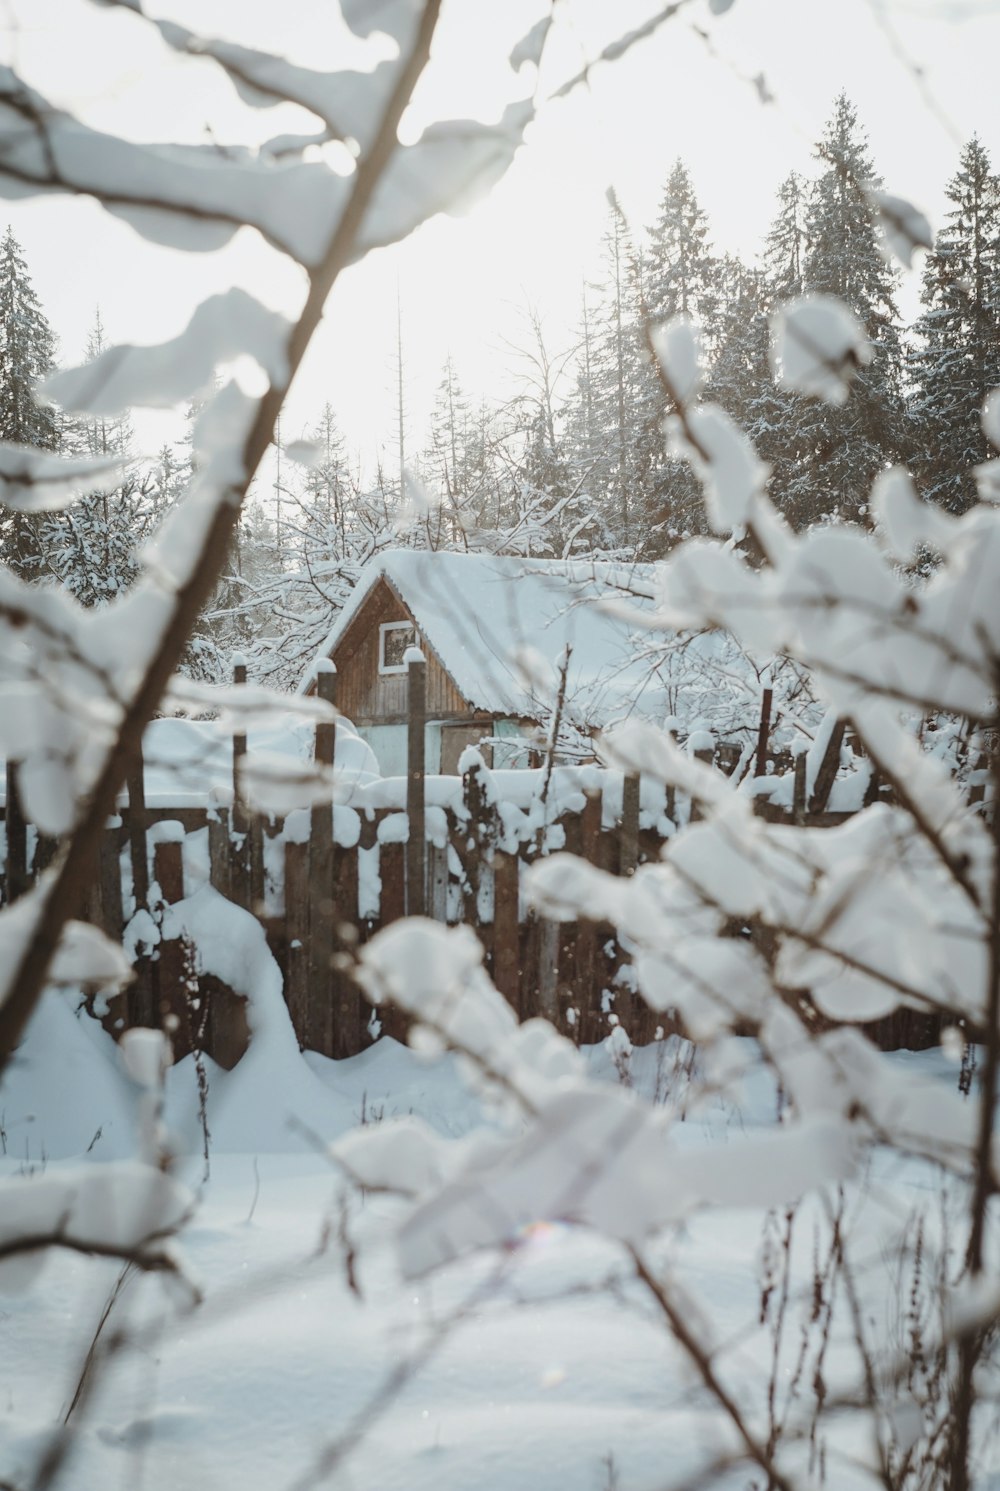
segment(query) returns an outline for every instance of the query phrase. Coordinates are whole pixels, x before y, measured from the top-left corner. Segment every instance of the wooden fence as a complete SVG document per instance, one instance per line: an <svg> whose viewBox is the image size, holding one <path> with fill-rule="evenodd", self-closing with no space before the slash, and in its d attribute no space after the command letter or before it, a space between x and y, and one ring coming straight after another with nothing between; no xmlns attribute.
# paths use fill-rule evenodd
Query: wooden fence
<svg viewBox="0 0 1000 1491"><path fill-rule="evenodd" d="M162 922L164 907L183 901L205 878L186 871L185 860L208 861L208 880L221 895L259 918L282 972L289 1013L302 1046L335 1057L351 1056L370 1043L372 1011L353 981L352 968L359 944L404 915L425 914L441 922L470 924L482 941L491 978L521 1017L543 1014L584 1042L606 1036L609 1001L615 999L633 1037L650 1037L657 1022L619 976L627 960L609 923L556 924L526 909L522 889L523 870L537 857L562 847L612 874L630 875L641 862L657 858L673 827L697 815L697 808L669 789L594 767L535 772L539 801L514 824L491 790L492 776L474 761L445 794L448 806L428 801L428 786L446 780L424 777L423 664L410 662L411 711L409 771L405 782L381 784L383 805L361 809L328 801L312 808L305 823L249 815L240 793L240 771L247 747L245 736L234 736L232 807L146 807L142 763L137 760L128 780L128 799L104 834L83 914L118 941L138 911ZM177 1057L196 1047L231 1068L249 1039L243 1000L198 969L196 955L179 938L170 938L136 961L136 983L98 1012L113 1033L136 1024L162 1024L171 1031ZM5 901L21 895L56 848L34 834L21 811L16 768L7 766ZM847 816L825 811L840 757L843 729L833 731L807 804L804 773L798 762L791 811L778 811L762 798L755 804L762 816L829 825ZM334 763L336 724L315 727L315 757L321 767ZM405 1035L398 1011L378 1012L383 1032ZM336 674L330 669L317 677L321 696L335 703ZM769 716L766 696L755 767L764 767Z"/></svg>

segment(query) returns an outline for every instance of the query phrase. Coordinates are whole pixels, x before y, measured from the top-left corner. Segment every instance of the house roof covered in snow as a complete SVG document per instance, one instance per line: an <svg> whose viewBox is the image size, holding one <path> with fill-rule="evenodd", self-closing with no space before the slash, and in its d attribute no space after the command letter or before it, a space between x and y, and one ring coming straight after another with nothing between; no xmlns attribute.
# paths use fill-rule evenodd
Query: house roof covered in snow
<svg viewBox="0 0 1000 1491"><path fill-rule="evenodd" d="M652 609L655 566L579 560L554 560L434 551L393 550L374 558L362 571L353 594L324 643L320 656L333 656L375 589L385 580L414 617L424 645L432 651L471 706L501 716L541 719L550 714L557 696L562 665L569 650L564 718L581 727L606 726L636 711L648 716L664 715L665 695L649 659L642 657L635 626L626 612ZM311 669L301 686L308 689L315 673Z"/></svg>

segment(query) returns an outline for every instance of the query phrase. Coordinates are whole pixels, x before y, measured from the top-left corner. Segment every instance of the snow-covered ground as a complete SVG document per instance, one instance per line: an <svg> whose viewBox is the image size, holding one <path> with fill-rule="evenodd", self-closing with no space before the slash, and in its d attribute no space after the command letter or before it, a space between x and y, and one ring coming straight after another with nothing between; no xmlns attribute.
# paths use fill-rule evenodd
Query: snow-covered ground
<svg viewBox="0 0 1000 1491"><path fill-rule="evenodd" d="M543 1216L501 1255L477 1256L416 1284L401 1277L393 1246L399 1202L371 1196L342 1203L342 1182L320 1145L357 1126L411 1113L456 1139L485 1122L450 1058L424 1059L388 1039L341 1064L300 1054L274 1038L261 1043L266 1057L225 1074L208 1064L212 1171L204 1183L193 1060L169 1073L167 1119L198 1202L180 1246L204 1300L193 1309L176 1281L130 1273L104 1330L105 1343L123 1329L132 1339L93 1379L93 1394L72 1413L79 1430L57 1485L80 1491L257 1490L326 1485L406 1491L551 1491L674 1486L730 1446L721 1422L615 1244ZM134 1155L138 1090L124 1073L118 1051L96 1023L75 1015L66 995L48 994L2 1092L3 1174L57 1174L89 1145L92 1166ZM23 1488L74 1397L88 1347L120 1272L119 1263L59 1252L29 1279L20 1261L0 1270L0 1483ZM764 1227L761 1213L726 1211L696 1217L654 1249L707 1318L698 1328L724 1344L725 1380L747 1404L770 1371L770 1328L758 1325ZM738 1106L717 1102L675 1125L686 1145L734 1144L777 1117L776 1094L763 1072L751 1076ZM683 1109L688 1050L663 1043L632 1054L629 1078L646 1094ZM885 1194L916 1196L930 1175L912 1166L878 1178ZM808 1280L821 1213L805 1209L799 1275ZM600 1046L590 1056L592 1069L617 1082L611 1052ZM839 1466L837 1488L870 1485L863 1472ZM901 1061L947 1075L941 1056L900 1057ZM747 1487L746 1465L720 1484ZM838 1370L835 1338L826 1371Z"/></svg>

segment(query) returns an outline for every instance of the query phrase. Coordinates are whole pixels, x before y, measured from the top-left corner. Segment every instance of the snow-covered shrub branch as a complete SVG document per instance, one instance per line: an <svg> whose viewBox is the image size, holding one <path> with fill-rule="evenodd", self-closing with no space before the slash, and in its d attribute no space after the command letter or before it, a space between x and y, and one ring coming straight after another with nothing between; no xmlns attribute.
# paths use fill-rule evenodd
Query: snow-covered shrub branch
<svg viewBox="0 0 1000 1491"><path fill-rule="evenodd" d="M830 714L849 720L892 794L834 829L768 823L754 813L754 798L651 727L625 726L604 742L608 760L696 797L702 814L670 839L661 858L624 880L564 855L534 866L528 896L548 919L612 921L633 955L639 993L699 1043L701 1093L733 1088L764 1059L785 1102L781 1129L725 1147L679 1145L675 1117L587 1076L578 1053L542 1021L519 1026L486 979L470 936L415 922L387 930L360 952L361 979L373 1000L394 999L412 1018L414 1045L460 1052L468 1081L496 1115L498 1130L474 1144L455 1145L408 1127L405 1191L411 1202L397 1237L402 1269L415 1277L478 1249L508 1247L537 1216L573 1221L618 1241L737 1443L734 1458L753 1462L772 1485L797 1486L819 1425L825 1455L842 1456L851 1436L871 1435L870 1473L887 1488L971 1485L986 1417L974 1384L992 1358L998 1282L994 1204L1000 1156L992 1125L1000 1062L1000 765L995 748L1000 677L1000 512L987 501L954 518L920 505L903 471L885 472L874 493L875 533L841 523L796 536L768 501L767 472L746 437L720 408L695 402L702 383L695 333L683 322L654 335L664 388L673 405L666 437L699 473L714 538L681 545L660 568L654 629L722 627L754 655L784 656L807 675ZM679 1292L653 1241L707 1207L798 1208L816 1190L845 1304L849 1351L841 1363L837 1413L856 1422L847 1437L800 1388L769 1440L756 1426L763 1406L734 1402L708 1325L691 1325L699 1305ZM904 1161L953 1176L963 1198L961 1223L934 1262L927 1346L940 1354L945 1385L918 1402L908 1439L898 1427L908 1389L891 1348L866 1319L885 1283L870 1260L872 1235L901 1279L912 1273L910 1212L853 1230L850 1217L867 1207L865 1169ZM856 322L834 301L790 304L775 331L775 363L791 386L839 403L866 355ZM903 1006L935 1015L953 1042L981 1042L983 1070L975 1098L901 1071L857 1028ZM928 711L975 737L989 780L984 801L970 802L942 759L915 732ZM334 1152L358 1184L400 1185L391 1128L346 1139ZM934 544L940 563L921 584L904 567L917 541ZM938 1417L942 1392L954 1411L946 1426ZM997 442L991 403L983 424ZM851 1204L829 1200L840 1186Z"/></svg>
<svg viewBox="0 0 1000 1491"><path fill-rule="evenodd" d="M230 381L206 404L193 434L197 465L189 487L145 554L146 574L128 595L97 615L73 614L67 622L78 652L111 669L117 692L110 700L77 674L73 688L57 695L32 673L37 629L20 624L33 603L18 589L9 612L20 629L12 650L14 687L30 690L54 717L47 739L69 741L56 755L44 749L49 795L48 831L70 833L38 901L35 931L6 947L9 976L0 1015L0 1054L9 1056L38 997L69 906L78 898L100 833L142 734L180 660L196 617L223 570L239 506L267 449L283 399L340 273L370 249L403 236L430 215L491 184L509 163L533 110L530 101L511 104L498 126L441 121L404 149L396 142L399 121L426 63L440 10L439 0L387 9L378 22L352 6L347 21L361 37L379 28L390 32L399 56L370 73L350 73L325 82L281 62L169 29L168 43L213 59L232 76L267 71L267 90L254 89L254 104L300 101L322 116L332 88L357 155L353 172L339 175L324 163L291 158L194 147L144 146L98 133L50 104L9 68L0 81L0 128L6 123L0 187L16 195L55 192L91 194L150 240L201 252L217 247L247 225L304 267L308 285L297 320L288 323L238 291L205 302L180 337L157 349L109 349L82 370L59 375L53 392L83 415L119 412L127 403L153 405L196 394L219 357L251 356L270 381L266 394L255 401ZM81 732L79 719L103 713L100 729ZM77 468L67 467L64 487L80 479Z"/></svg>

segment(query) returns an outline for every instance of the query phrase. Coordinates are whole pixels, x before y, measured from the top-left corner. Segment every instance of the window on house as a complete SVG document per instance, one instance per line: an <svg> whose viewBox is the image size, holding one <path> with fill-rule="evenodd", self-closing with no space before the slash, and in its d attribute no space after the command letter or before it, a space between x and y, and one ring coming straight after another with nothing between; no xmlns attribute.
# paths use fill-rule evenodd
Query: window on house
<svg viewBox="0 0 1000 1491"><path fill-rule="evenodd" d="M404 657L407 649L413 646L419 646L419 637L416 629L410 621L384 623L380 625L379 652L379 672L383 674L401 673L406 671Z"/></svg>

